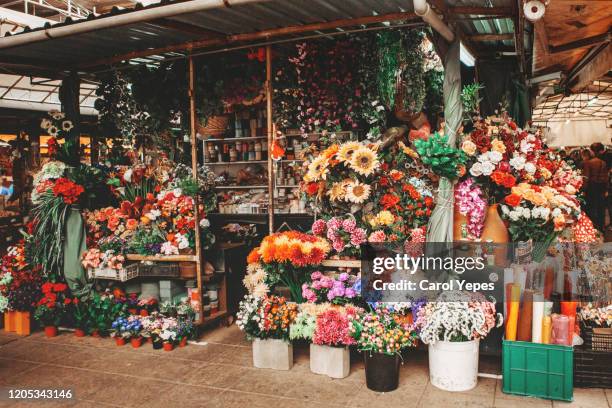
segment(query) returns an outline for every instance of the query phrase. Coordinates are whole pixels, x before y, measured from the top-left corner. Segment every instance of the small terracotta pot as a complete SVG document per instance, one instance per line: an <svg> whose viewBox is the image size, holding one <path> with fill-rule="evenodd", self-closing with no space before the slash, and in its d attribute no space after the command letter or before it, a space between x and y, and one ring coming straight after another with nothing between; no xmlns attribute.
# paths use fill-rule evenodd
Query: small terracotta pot
<svg viewBox="0 0 612 408"><path fill-rule="evenodd" d="M98 330L94 330L91 332L91 336L96 338L100 338L101 336Z"/></svg>
<svg viewBox="0 0 612 408"><path fill-rule="evenodd" d="M74 333L76 337L84 337L85 335L85 331L81 329L75 329Z"/></svg>
<svg viewBox="0 0 612 408"><path fill-rule="evenodd" d="M174 345L171 343L163 343L163 347L164 351L172 351L174 349Z"/></svg>
<svg viewBox="0 0 612 408"><path fill-rule="evenodd" d="M187 337L185 337L181 339L179 343L179 347L185 347L187 344Z"/></svg>
<svg viewBox="0 0 612 408"><path fill-rule="evenodd" d="M133 348L139 348L142 344L142 338L140 337L135 337L137 338L132 338L130 339L130 343Z"/></svg>
<svg viewBox="0 0 612 408"><path fill-rule="evenodd" d="M55 326L45 326L44 328L44 332L46 337L56 337L58 332L58 328Z"/></svg>
<svg viewBox="0 0 612 408"><path fill-rule="evenodd" d="M138 310L135 308L130 308L129 307L128 312L133 315L137 315L138 314Z"/></svg>
<svg viewBox="0 0 612 408"><path fill-rule="evenodd" d="M117 346L123 346L127 343L126 342L125 338L119 337L118 336L115 340Z"/></svg>
<svg viewBox="0 0 612 408"><path fill-rule="evenodd" d="M141 311L140 309L140 316L144 317L148 317L149 315L148 311L146 309L142 309Z"/></svg>

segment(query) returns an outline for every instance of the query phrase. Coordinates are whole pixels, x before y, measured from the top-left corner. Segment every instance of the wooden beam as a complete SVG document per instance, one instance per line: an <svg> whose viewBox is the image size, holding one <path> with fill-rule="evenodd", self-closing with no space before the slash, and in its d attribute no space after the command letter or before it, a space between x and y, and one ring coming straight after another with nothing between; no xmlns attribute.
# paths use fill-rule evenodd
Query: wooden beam
<svg viewBox="0 0 612 408"><path fill-rule="evenodd" d="M463 7L455 7L449 8L449 13L456 15L476 15L487 16L491 15L509 17L513 15L513 11L511 7Z"/></svg>
<svg viewBox="0 0 612 408"><path fill-rule="evenodd" d="M513 40L515 36L511 33L506 33L508 34L483 34L471 35L467 37L470 41L478 42L493 41L498 41Z"/></svg>
<svg viewBox="0 0 612 408"><path fill-rule="evenodd" d="M260 31L258 32L230 35L220 38L205 38L169 46L151 49L136 51L111 57L105 58L83 64L78 67L82 69L105 65L110 65L135 58L139 58L159 54L171 52L190 51L209 47L224 46L236 43L270 39L275 37L295 35L309 32L333 29L337 28L372 24L390 21L410 20L419 18L413 12L401 12L388 14L349 19L343 19L320 23L316 23L285 27Z"/></svg>
<svg viewBox="0 0 612 408"><path fill-rule="evenodd" d="M272 155L274 139L273 112L273 107L272 100L273 96L272 73L272 54L271 45L266 45L266 76L265 89L266 99L267 131L268 155L267 159L268 179L268 211L269 233L274 234L274 186L275 182L274 169L274 165Z"/></svg>
<svg viewBox="0 0 612 408"><path fill-rule="evenodd" d="M609 30L608 32L604 33L594 36L581 39L556 46L550 46L550 54L558 53L591 46L599 44L606 42L610 42L612 34Z"/></svg>
<svg viewBox="0 0 612 408"><path fill-rule="evenodd" d="M606 75L610 70L612 66L612 46L609 42L588 62L583 66L579 70L576 74L572 75L574 77L570 85L572 92L578 92L585 87L594 81L599 79ZM582 61L581 61L576 65L581 65Z"/></svg>
<svg viewBox="0 0 612 408"><path fill-rule="evenodd" d="M514 16L514 38L515 48L518 60L519 66L519 70L523 78L526 74L527 66L526 68L525 46L524 42L525 32L525 18L522 5L523 4L522 0L517 0L513 2L515 11Z"/></svg>

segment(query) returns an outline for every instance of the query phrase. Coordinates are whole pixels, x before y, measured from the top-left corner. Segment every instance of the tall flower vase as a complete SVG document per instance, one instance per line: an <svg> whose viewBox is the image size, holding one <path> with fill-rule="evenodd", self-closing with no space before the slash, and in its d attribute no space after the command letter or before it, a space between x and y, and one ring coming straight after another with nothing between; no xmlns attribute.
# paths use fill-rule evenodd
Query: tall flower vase
<svg viewBox="0 0 612 408"><path fill-rule="evenodd" d="M392 391L398 388L399 380L400 356L396 354L391 355L380 353L372 353L368 351L364 351L364 356L366 380L366 384L368 389L379 392L387 392Z"/></svg>
<svg viewBox="0 0 612 408"><path fill-rule="evenodd" d="M446 391L465 391L473 389L477 384L478 365L479 353L479 339L465 342L455 342L439 341L434 344L429 344L429 360L430 382L436 387Z"/></svg>
<svg viewBox="0 0 612 408"><path fill-rule="evenodd" d="M310 344L310 368L313 373L318 374L326 375L332 378L336 378L340 379L348 376L350 372L350 355L348 347L338 347L323 345Z"/></svg>
<svg viewBox="0 0 612 408"><path fill-rule="evenodd" d="M498 210L498 204L493 204L487 208L483 231L481 237L481 242L485 243L488 242L496 244L494 252L494 264L500 266L505 264L507 257L507 245L510 239L508 230L500 216Z"/></svg>
<svg viewBox="0 0 612 408"><path fill-rule="evenodd" d="M279 370L290 370L293 366L293 345L289 342L279 339L255 339L252 344L253 358L253 363L256 368L265 368Z"/></svg>

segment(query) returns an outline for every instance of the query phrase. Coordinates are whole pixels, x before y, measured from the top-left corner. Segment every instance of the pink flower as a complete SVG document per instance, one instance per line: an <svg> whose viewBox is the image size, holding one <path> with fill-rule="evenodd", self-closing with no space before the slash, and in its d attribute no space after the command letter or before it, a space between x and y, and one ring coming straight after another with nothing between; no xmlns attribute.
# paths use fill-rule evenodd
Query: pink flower
<svg viewBox="0 0 612 408"><path fill-rule="evenodd" d="M351 235L351 244L355 246L359 246L360 245L366 241L366 234L365 230L361 228L356 228Z"/></svg>
<svg viewBox="0 0 612 408"><path fill-rule="evenodd" d="M326 222L322 219L318 219L313 223L312 228L312 233L316 235L321 235L325 233L327 228L327 226Z"/></svg>
<svg viewBox="0 0 612 408"><path fill-rule="evenodd" d="M342 252L344 250L345 246L344 242L340 239L334 239L332 242L332 246L334 250L338 252Z"/></svg>
<svg viewBox="0 0 612 408"><path fill-rule="evenodd" d="M378 243L385 242L386 240L386 235L384 231L380 230L372 232L368 238L368 242L374 243Z"/></svg>
<svg viewBox="0 0 612 408"><path fill-rule="evenodd" d="M335 217L333 217L327 222L327 226L328 230L337 230L342 228L342 221L339 219Z"/></svg>
<svg viewBox="0 0 612 408"><path fill-rule="evenodd" d="M318 280L322 278L323 276L323 274L319 271L314 271L316 272L312 272L311 277L312 280Z"/></svg>
<svg viewBox="0 0 612 408"><path fill-rule="evenodd" d="M352 234L356 227L356 221L350 217L342 222L342 228L347 232Z"/></svg>

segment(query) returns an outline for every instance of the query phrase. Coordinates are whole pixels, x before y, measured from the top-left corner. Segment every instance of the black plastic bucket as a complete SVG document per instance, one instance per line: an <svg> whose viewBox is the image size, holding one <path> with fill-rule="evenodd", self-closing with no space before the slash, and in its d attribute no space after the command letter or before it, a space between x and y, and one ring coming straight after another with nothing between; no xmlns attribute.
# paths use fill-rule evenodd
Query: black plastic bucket
<svg viewBox="0 0 612 408"><path fill-rule="evenodd" d="M400 355L389 355L381 353L371 353L365 350L364 355L366 380L367 388L374 391L381 392L387 392L392 391L398 388L399 377L400 359Z"/></svg>

